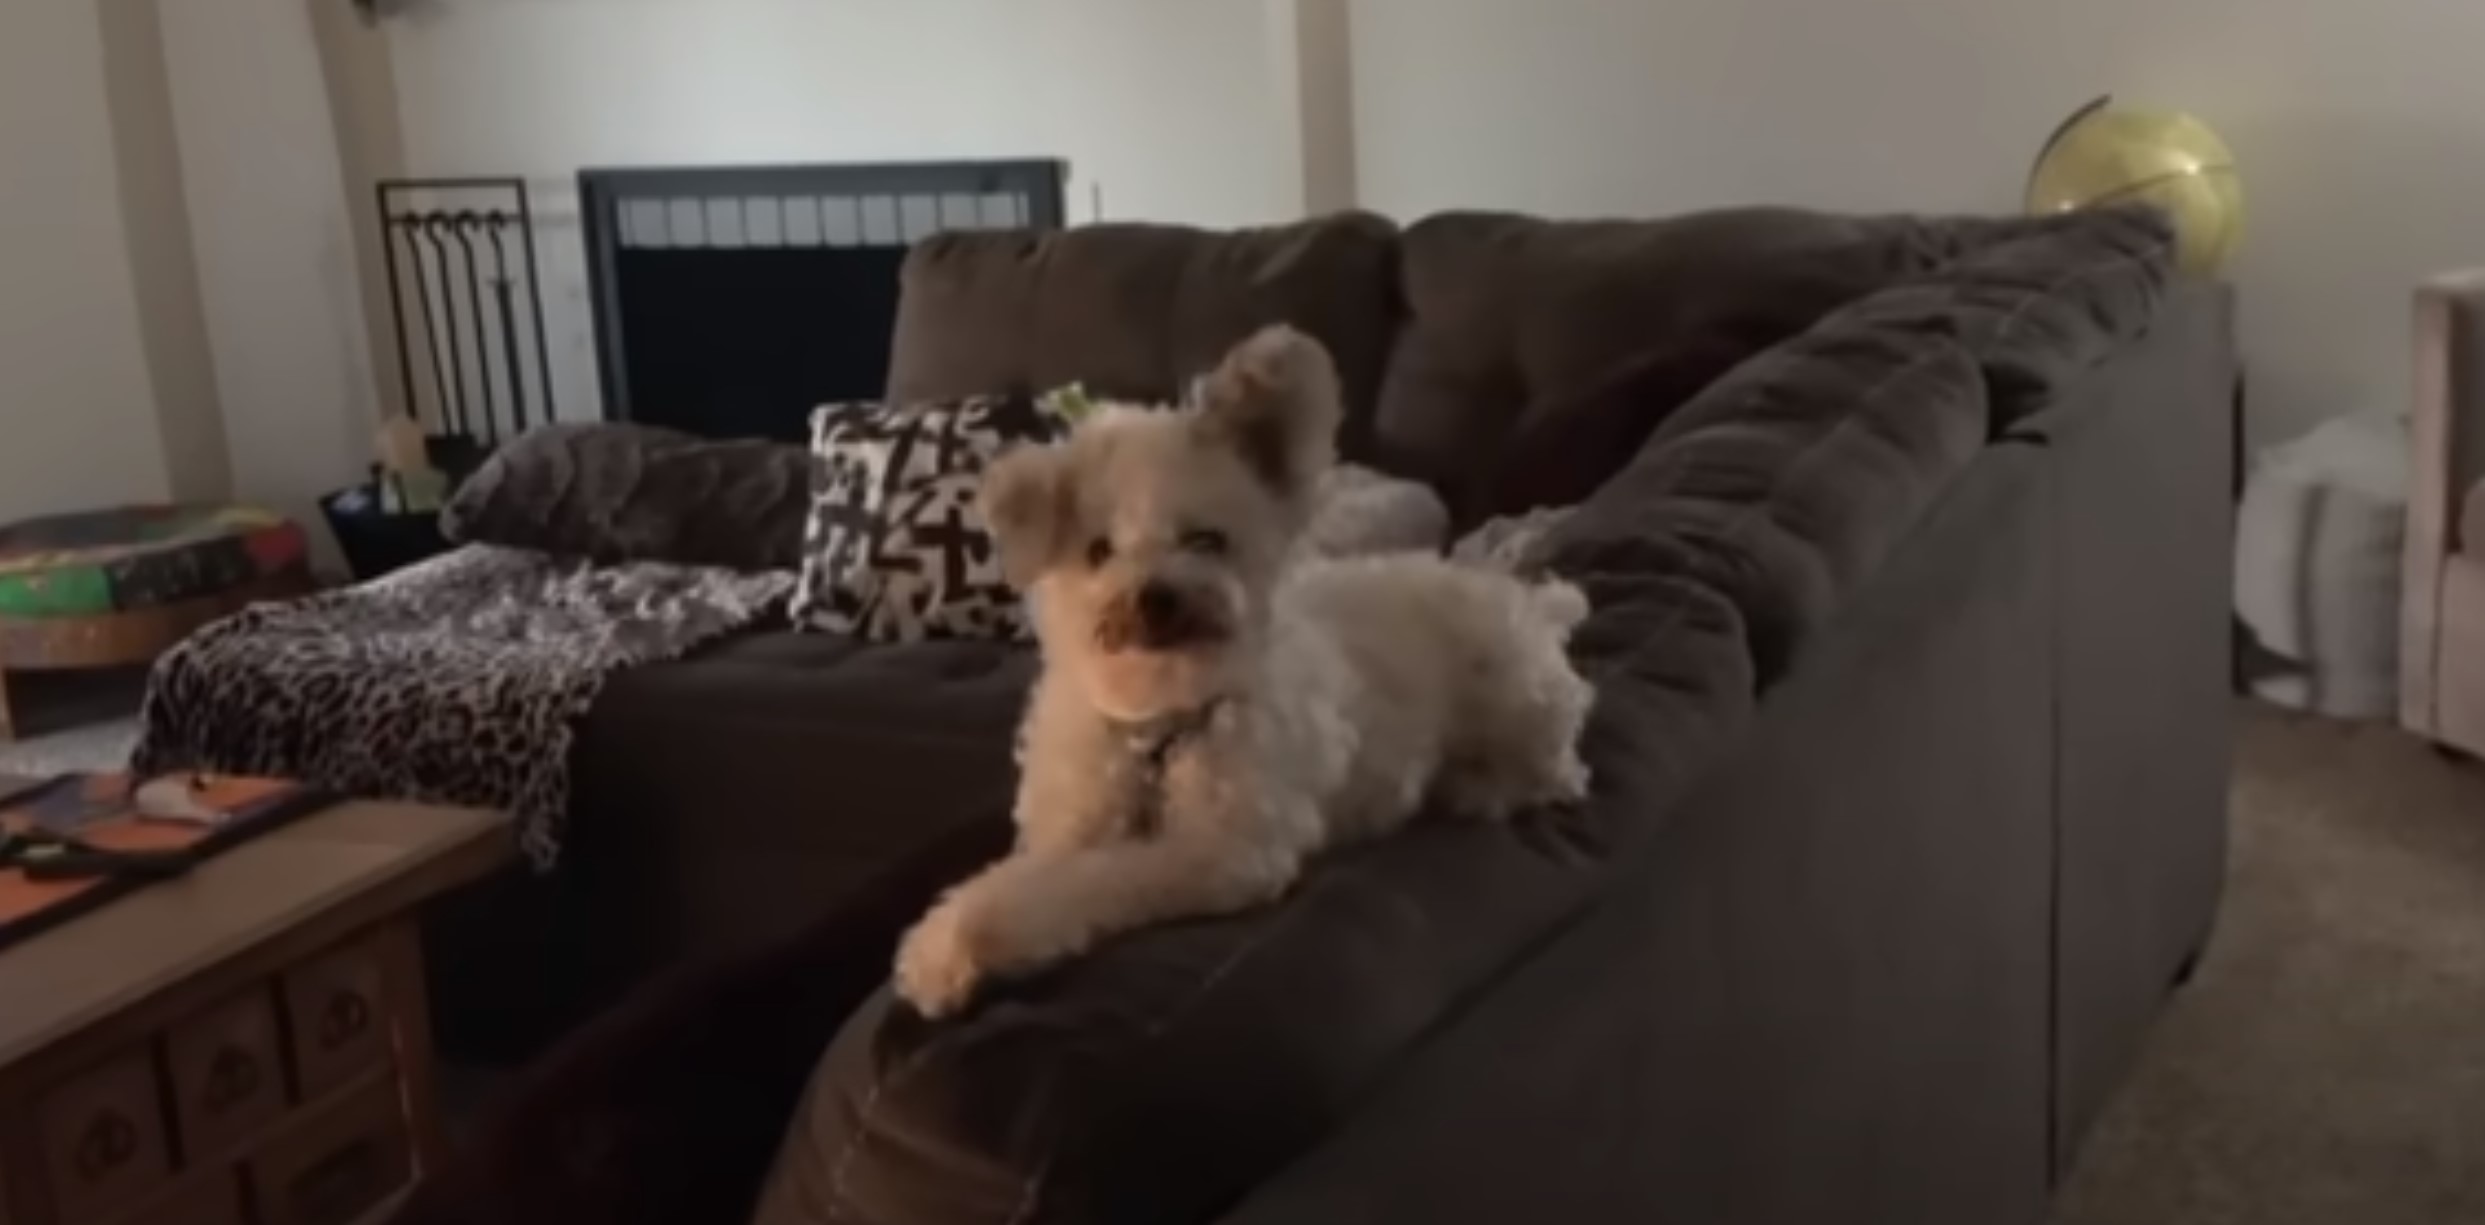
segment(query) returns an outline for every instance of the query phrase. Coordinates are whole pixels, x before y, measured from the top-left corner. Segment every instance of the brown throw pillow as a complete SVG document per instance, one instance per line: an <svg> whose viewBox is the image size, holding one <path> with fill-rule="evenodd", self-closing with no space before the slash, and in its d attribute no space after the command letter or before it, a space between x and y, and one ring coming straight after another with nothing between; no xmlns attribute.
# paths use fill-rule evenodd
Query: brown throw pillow
<svg viewBox="0 0 2485 1225"><path fill-rule="evenodd" d="M711 440L657 427L621 423L547 424L503 445L459 490L440 516L443 533L454 542L497 544L613 562L647 560L752 570L796 567L809 500L809 460L802 448L760 440Z"/></svg>

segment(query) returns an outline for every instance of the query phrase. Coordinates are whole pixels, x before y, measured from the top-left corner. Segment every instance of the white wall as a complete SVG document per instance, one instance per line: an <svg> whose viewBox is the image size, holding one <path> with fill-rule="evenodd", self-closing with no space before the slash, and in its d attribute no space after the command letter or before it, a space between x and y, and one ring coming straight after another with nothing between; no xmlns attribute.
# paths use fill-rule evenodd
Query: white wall
<svg viewBox="0 0 2485 1225"><path fill-rule="evenodd" d="M128 254L170 495L176 500L197 503L221 501L231 493L231 467L200 286L158 11L152 0L95 5L101 23L104 71L119 179L121 230Z"/></svg>
<svg viewBox="0 0 2485 1225"><path fill-rule="evenodd" d="M1287 176L1265 0L430 0L389 25L408 171L413 175L525 174L548 206L547 310L564 416L592 415L591 340L571 189L580 166L1060 156L1072 163L1071 213L1086 220L1100 191L1103 216L1226 225L1266 221L1299 212L1299 176Z"/></svg>
<svg viewBox="0 0 2485 1225"><path fill-rule="evenodd" d="M93 0L7 0L0 4L0 519L165 497L167 480L119 206L119 187L104 78L102 45Z"/></svg>
<svg viewBox="0 0 2485 1225"><path fill-rule="evenodd" d="M1760 200L1852 209L2012 210L2031 155L2062 115L2099 92L2201 113L2236 147L2248 195L2247 239L2239 267L2256 436L2266 441L2334 412L2397 408L2406 398L2406 295L2432 269L2485 257L2485 74L2472 66L2485 37L2485 6L2442 0L2080 0L617 0L427 0L387 27L411 173L525 173L547 195L553 336L566 413L592 413L591 343L568 187L580 165L1061 155L1074 163L1073 213L1084 218L1098 186L1106 215L1225 225L1275 220L1336 199L1345 178L1362 204L1402 216L1456 206L1519 207L1558 215L1651 214ZM1348 100L1329 101L1320 46L1292 46L1290 30L1322 30L1337 3L1349 9ZM1351 126L1351 141L1320 141L1323 118Z"/></svg>
<svg viewBox="0 0 2485 1225"><path fill-rule="evenodd" d="M2255 434L2267 441L2333 412L2398 407L2406 397L2408 290L2425 272L2485 256L2485 5L2441 0L1653 0L1353 0L1355 132L1363 202L1404 216L1459 205L1532 209L1556 214L1655 213L1760 200L1852 209L2014 209L2030 157L2063 114L2099 92L2196 112L2235 148L2247 193L2247 232L2239 269Z"/></svg>
<svg viewBox="0 0 2485 1225"><path fill-rule="evenodd" d="M348 207L364 207L346 194L320 62L304 0L160 0L160 16L187 194L236 494L318 523L317 497L360 479L370 460L378 410Z"/></svg>

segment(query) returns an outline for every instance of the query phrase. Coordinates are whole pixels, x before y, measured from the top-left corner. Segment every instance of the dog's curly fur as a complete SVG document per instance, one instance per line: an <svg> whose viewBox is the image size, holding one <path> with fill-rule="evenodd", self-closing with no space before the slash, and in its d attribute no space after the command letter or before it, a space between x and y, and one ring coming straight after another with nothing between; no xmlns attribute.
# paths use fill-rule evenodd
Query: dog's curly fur
<svg viewBox="0 0 2485 1225"><path fill-rule="evenodd" d="M1280 896L1314 851L1392 829L1425 807L1486 818L1583 796L1589 779L1575 747L1592 695L1564 653L1568 633L1588 612L1584 595L1565 582L1534 584L1416 554L1328 562L1303 559L1293 548L1331 453L1340 410L1336 372L1322 347L1293 330L1272 327L1239 345L1200 385L1190 413L1106 405L1057 446L1017 450L992 465L980 498L1007 573L1028 599L1046 662L1022 729L1017 850L947 894L904 939L895 967L898 992L932 1017L959 1010L985 979L1027 975L1145 923L1235 911Z"/></svg>

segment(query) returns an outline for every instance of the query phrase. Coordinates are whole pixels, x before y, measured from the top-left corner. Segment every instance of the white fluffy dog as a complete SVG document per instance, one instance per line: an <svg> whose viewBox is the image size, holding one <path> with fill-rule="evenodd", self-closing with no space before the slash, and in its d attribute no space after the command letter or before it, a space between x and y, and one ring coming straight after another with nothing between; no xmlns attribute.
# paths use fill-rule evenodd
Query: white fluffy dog
<svg viewBox="0 0 2485 1225"><path fill-rule="evenodd" d="M1021 976L1081 953L1108 936L1157 921L1231 912L1278 897L1320 848L1389 831L1429 804L1483 818L1583 796L1588 776L1575 745L1592 697L1563 648L1588 603L1572 585L1536 584L1419 555L1337 561L1303 560L1291 550L1331 454L1341 408L1336 373L1319 344L1278 327L1244 341L1202 383L1189 413L1106 405L1057 446L1017 450L992 465L981 502L1010 580L1026 593L1045 661L1023 727L1015 852L948 893L905 938L895 966L897 991L926 1016L957 1011L986 978Z"/></svg>

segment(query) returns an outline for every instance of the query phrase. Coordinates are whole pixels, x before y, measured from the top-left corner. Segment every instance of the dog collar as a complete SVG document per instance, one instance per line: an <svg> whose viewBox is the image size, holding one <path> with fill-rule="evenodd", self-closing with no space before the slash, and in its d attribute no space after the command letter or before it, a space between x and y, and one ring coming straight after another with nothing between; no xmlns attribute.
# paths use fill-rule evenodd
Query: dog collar
<svg viewBox="0 0 2485 1225"><path fill-rule="evenodd" d="M1144 797L1135 814L1133 833L1142 838L1153 837L1161 824L1163 774L1173 755L1204 732L1224 703L1220 697L1193 709L1122 726L1127 746L1139 764L1139 783Z"/></svg>
<svg viewBox="0 0 2485 1225"><path fill-rule="evenodd" d="M1223 705L1223 698L1216 698L1198 707L1153 719L1122 725L1126 744L1146 768L1151 778L1160 773L1173 754L1189 741L1205 731Z"/></svg>

